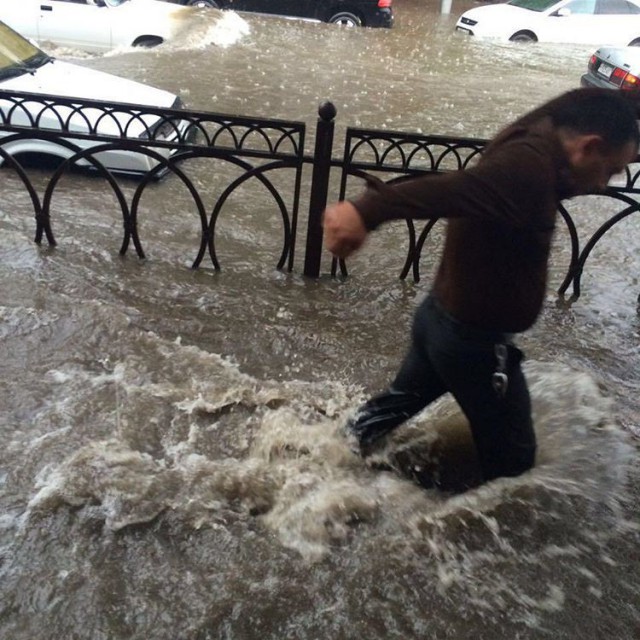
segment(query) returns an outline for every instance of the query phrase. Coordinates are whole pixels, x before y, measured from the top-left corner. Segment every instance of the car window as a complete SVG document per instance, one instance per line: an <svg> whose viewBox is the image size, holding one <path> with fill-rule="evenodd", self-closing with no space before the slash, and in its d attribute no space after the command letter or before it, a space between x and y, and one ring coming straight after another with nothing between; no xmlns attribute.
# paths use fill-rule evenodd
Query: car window
<svg viewBox="0 0 640 640"><path fill-rule="evenodd" d="M592 14L596 13L596 0L573 0L563 6L562 9L567 9L573 14Z"/></svg>
<svg viewBox="0 0 640 640"><path fill-rule="evenodd" d="M640 7L626 0L599 0L597 4L597 14L640 14Z"/></svg>
<svg viewBox="0 0 640 640"><path fill-rule="evenodd" d="M558 0L512 0L507 4L521 8L539 12L544 11L558 3Z"/></svg>

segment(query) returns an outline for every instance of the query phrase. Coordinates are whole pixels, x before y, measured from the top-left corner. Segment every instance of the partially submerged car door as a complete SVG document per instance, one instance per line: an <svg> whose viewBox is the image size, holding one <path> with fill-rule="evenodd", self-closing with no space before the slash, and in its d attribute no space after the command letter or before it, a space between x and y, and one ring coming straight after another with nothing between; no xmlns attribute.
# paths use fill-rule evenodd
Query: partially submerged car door
<svg viewBox="0 0 640 640"><path fill-rule="evenodd" d="M111 23L110 8L103 3L95 4L86 0L42 0L38 2L39 12L39 21L38 40L43 41L52 40L59 44L71 47L79 47L86 50L103 51L111 48Z"/></svg>

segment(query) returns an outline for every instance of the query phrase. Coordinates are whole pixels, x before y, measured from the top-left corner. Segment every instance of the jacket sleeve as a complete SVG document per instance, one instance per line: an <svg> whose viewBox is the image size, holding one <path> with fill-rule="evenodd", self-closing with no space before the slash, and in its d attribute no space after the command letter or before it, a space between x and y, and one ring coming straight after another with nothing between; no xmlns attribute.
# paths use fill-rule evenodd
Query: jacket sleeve
<svg viewBox="0 0 640 640"><path fill-rule="evenodd" d="M555 193L557 174L550 143L545 138L528 136L517 140L506 143L472 168L440 174L430 174L391 185L380 182L370 183L368 189L352 202L360 213L367 229L372 230L385 221L410 218L425 219L460 217L469 217L507 224L518 227L528 225L540 209L542 198L545 204L551 194Z"/></svg>

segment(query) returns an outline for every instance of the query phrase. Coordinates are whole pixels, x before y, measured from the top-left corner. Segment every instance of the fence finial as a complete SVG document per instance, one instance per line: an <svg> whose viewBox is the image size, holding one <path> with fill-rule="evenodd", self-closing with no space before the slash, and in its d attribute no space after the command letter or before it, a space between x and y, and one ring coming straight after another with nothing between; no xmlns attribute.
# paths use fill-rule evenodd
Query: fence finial
<svg viewBox="0 0 640 640"><path fill-rule="evenodd" d="M337 110L333 103L329 101L324 101L326 102L321 103L318 109L318 113L321 119L326 122L332 121L335 117L337 113Z"/></svg>

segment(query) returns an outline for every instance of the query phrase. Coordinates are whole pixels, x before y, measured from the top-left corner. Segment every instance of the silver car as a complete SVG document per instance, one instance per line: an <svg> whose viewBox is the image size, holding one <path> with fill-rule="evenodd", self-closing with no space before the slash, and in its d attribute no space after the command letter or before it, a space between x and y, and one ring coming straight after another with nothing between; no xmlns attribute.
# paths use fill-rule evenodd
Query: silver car
<svg viewBox="0 0 640 640"><path fill-rule="evenodd" d="M614 89L632 93L640 91L640 47L600 47L591 57L588 64L588 71L581 78L581 85L585 87L597 87Z"/></svg>

